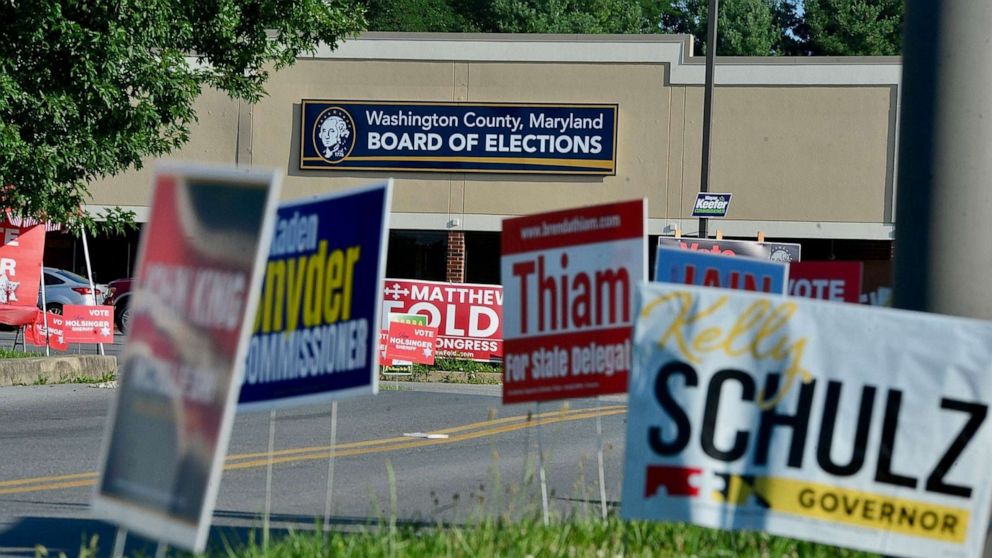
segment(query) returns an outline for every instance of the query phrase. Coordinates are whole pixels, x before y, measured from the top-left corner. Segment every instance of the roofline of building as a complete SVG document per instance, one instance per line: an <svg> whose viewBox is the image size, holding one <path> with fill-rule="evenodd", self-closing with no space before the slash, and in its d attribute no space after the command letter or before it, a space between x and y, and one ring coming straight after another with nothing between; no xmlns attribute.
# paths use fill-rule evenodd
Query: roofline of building
<svg viewBox="0 0 992 558"><path fill-rule="evenodd" d="M510 63L663 64L669 67L667 78L671 85L701 85L704 80L704 58L693 54L693 36L652 34L624 35L498 34L460 33L391 33L369 32L341 42L335 51L322 44L313 56L300 56L306 59L405 61L436 61L470 63ZM720 85L898 85L901 80L901 57L722 57L718 56L715 82Z"/></svg>

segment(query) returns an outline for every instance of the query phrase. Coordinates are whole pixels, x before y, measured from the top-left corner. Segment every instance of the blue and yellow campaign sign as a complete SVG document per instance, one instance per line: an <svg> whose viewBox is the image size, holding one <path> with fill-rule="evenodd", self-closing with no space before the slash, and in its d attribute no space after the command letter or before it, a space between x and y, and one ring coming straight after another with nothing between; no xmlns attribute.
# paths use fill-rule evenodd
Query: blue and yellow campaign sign
<svg viewBox="0 0 992 558"><path fill-rule="evenodd" d="M309 404L377 391L378 363L376 356L392 181L382 184L306 200L284 203L279 207L240 395L239 410L258 410Z"/></svg>
<svg viewBox="0 0 992 558"><path fill-rule="evenodd" d="M563 104L366 102L319 100L302 100L301 105L300 170L403 170L418 171L614 175L616 171L617 104Z"/></svg>

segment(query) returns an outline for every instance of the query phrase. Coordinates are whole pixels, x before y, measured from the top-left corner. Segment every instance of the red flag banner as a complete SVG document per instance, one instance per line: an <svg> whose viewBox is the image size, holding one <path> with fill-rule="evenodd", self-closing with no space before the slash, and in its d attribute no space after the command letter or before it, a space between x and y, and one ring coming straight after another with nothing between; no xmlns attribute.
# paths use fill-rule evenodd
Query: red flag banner
<svg viewBox="0 0 992 558"><path fill-rule="evenodd" d="M62 316L51 313L47 313L47 341L49 346L53 349L60 351L64 351L68 350L68 343L65 338ZM25 326L24 331L24 338L26 343L36 346L44 347L46 344L45 314L40 311L36 310L36 317L35 321Z"/></svg>
<svg viewBox="0 0 992 558"><path fill-rule="evenodd" d="M45 237L45 226L33 223L28 224L19 219L12 221L6 213L0 213L0 280L0 323L12 325L24 325L33 323L36 317L41 268Z"/></svg>

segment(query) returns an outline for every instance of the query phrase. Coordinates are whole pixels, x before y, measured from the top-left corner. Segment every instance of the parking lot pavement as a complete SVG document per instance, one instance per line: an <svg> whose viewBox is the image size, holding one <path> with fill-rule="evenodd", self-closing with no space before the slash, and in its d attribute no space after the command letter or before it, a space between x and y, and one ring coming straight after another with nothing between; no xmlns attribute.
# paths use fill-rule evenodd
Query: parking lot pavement
<svg viewBox="0 0 992 558"><path fill-rule="evenodd" d="M45 348L24 344L23 335L18 331L0 331L0 348L9 349L16 349L22 351L39 353L39 356L45 356ZM57 355L96 355L100 354L98 344L70 344L67 352L61 352L52 350L50 354ZM123 345L125 336L115 331L114 344L104 344L104 355L119 356L123 349Z"/></svg>

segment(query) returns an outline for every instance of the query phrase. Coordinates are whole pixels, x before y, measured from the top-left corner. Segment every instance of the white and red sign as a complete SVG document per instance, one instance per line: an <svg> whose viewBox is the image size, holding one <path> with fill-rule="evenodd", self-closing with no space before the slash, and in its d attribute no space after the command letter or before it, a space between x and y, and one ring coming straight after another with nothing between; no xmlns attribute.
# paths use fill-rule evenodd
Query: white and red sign
<svg viewBox="0 0 992 558"><path fill-rule="evenodd" d="M384 284L381 324L386 324L390 313L424 315L427 319L427 325L438 329L437 357L442 357L485 361L502 356L503 329L502 324L503 288L498 285L467 284L408 280L386 278ZM384 330L380 337L380 355L384 347L385 336Z"/></svg>
<svg viewBox="0 0 992 558"><path fill-rule="evenodd" d="M119 359L119 385L110 415L92 507L95 514L143 536L199 553L205 548L247 359L247 351L273 231L280 180L277 170L159 163L153 178L150 217L144 228L131 300L127 343ZM302 242L310 228L296 227L293 233L279 232ZM303 285L302 270L295 285ZM289 305L301 307L298 299Z"/></svg>
<svg viewBox="0 0 992 558"><path fill-rule="evenodd" d="M114 308L109 306L63 305L63 320L64 334L67 342L76 343L113 343L113 333L114 329L113 318Z"/></svg>
<svg viewBox="0 0 992 558"><path fill-rule="evenodd" d="M789 294L792 296L855 303L859 303L860 299L862 279L862 263L857 261L811 261L790 263L789 276Z"/></svg>
<svg viewBox="0 0 992 558"><path fill-rule="evenodd" d="M35 322L40 283L40 277L45 238L45 226L17 218L11 219L8 212L2 212L0 216L0 291L0 323L12 325L27 325Z"/></svg>
<svg viewBox="0 0 992 558"><path fill-rule="evenodd" d="M646 279L646 200L631 201L507 219L503 222L501 267L506 303L504 319L504 364L503 403L551 400L626 392L631 359L632 298L635 284Z"/></svg>
<svg viewBox="0 0 992 558"><path fill-rule="evenodd" d="M390 322L388 332L388 338L386 346L386 358L393 360L399 360L414 363L433 365L435 358L435 347L437 340L437 328L427 326L401 322Z"/></svg>

